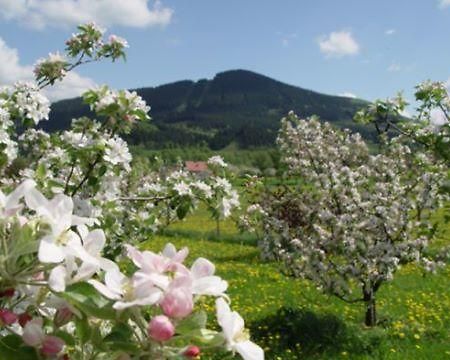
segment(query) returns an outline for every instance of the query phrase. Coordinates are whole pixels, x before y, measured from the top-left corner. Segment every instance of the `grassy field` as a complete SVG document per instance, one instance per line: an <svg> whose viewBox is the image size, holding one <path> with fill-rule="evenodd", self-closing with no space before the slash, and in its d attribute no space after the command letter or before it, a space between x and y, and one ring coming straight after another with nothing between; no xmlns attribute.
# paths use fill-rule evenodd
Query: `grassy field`
<svg viewBox="0 0 450 360"><path fill-rule="evenodd" d="M266 359L441 359L450 359L450 267L445 268L436 275L425 274L415 266L404 266L397 274L394 281L382 286L377 296L380 325L370 330L363 325L364 308L362 304L349 305L337 299L322 294L310 282L287 277L281 274L277 264L260 261L255 239L249 234L240 235L231 221L222 223L221 238L214 236L215 223L209 219L207 213L201 211L184 221L173 225L163 234L144 244L145 248L160 251L166 242L171 242L178 247L188 246L191 252L190 261L202 255L216 264L218 274L227 280L233 308L242 314L255 342L266 350ZM450 241L444 227L440 235L442 243ZM203 359L216 358L211 355L204 355Z"/></svg>

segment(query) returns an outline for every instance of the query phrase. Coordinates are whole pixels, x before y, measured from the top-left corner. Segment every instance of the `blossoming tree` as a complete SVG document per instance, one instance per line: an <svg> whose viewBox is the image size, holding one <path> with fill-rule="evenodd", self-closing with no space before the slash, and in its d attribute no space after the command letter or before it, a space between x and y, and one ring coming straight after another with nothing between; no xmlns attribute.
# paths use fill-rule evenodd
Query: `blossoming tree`
<svg viewBox="0 0 450 360"><path fill-rule="evenodd" d="M0 263L0 358L41 359L192 359L209 349L222 349L239 353L244 359L257 360L265 358L262 349L251 341L239 314L231 310L226 292L228 283L215 274L215 266L207 259L199 258L189 265L184 262L189 252L186 248L179 250L169 243L161 252L142 251L118 236L117 228L128 230L125 201L129 201L128 187L131 156L120 134L130 131L135 121L147 121L149 108L135 92L114 91L104 87L87 91L83 98L97 114L98 120L83 118L74 120L71 129L51 134L32 128L41 121L48 118L49 102L40 90L62 79L66 73L81 64L106 58L114 60L124 56L126 41L116 36L103 41L103 30L92 24L79 26L79 32L67 41L67 58L58 54L38 62L35 71L37 84L19 83L0 91ZM208 326L205 300L211 297L215 303L217 322L221 330L213 330ZM120 263L104 257L104 249L116 238L123 251ZM183 206L185 188L175 181L173 210ZM193 183L190 187L209 195L209 187ZM111 222L118 213L120 221ZM149 225L144 222L142 229Z"/></svg>
<svg viewBox="0 0 450 360"><path fill-rule="evenodd" d="M301 120L292 111L282 122L278 142L283 161L289 166L285 177L291 181L263 193L258 205L250 208L260 214L264 231L262 246L266 255L274 256L282 260L292 275L312 280L324 291L348 302L364 302L366 306L365 324L373 327L376 323L376 294L382 284L392 279L397 269L403 264L413 261L420 261L431 268L432 262L425 256L428 243L434 233L432 210L438 206L442 197L439 190L444 178L443 169L422 153L415 153L398 138L387 141L381 153L371 154L366 144L359 135L335 129L331 124L319 122L316 118Z"/></svg>

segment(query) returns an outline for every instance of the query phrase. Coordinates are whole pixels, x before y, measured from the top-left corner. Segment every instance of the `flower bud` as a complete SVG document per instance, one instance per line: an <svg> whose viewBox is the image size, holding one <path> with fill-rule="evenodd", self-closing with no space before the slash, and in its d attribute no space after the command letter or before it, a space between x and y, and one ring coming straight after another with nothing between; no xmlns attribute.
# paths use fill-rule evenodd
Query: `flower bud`
<svg viewBox="0 0 450 360"><path fill-rule="evenodd" d="M163 315L158 315L160 316L156 316L150 321L148 329L148 335L152 338L157 341L166 341L170 339L175 333L175 328L169 318Z"/></svg>
<svg viewBox="0 0 450 360"><path fill-rule="evenodd" d="M183 356L187 357L188 358L195 358L199 356L200 354L200 348L196 346L192 345L191 345L183 352Z"/></svg>
<svg viewBox="0 0 450 360"><path fill-rule="evenodd" d="M64 307L59 309L58 309L56 313L54 318L54 322L57 327L60 327L66 324L72 319L73 313L68 307Z"/></svg>
<svg viewBox="0 0 450 360"><path fill-rule="evenodd" d="M30 315L26 312L19 314L18 319L18 321L21 327L25 327L28 322L33 319L32 318L31 315Z"/></svg>
<svg viewBox="0 0 450 360"><path fill-rule="evenodd" d="M42 344L41 351L42 354L49 357L55 356L61 352L65 344L63 340L60 338L53 336L46 336Z"/></svg>
<svg viewBox="0 0 450 360"><path fill-rule="evenodd" d="M24 328L22 336L24 343L28 345L33 347L37 347L41 345L45 339L45 335L42 328L43 322L41 318L37 318L30 321L28 321Z"/></svg>
<svg viewBox="0 0 450 360"><path fill-rule="evenodd" d="M16 322L18 319L17 315L13 312L9 310L5 309L0 309L0 325L10 325Z"/></svg>
<svg viewBox="0 0 450 360"><path fill-rule="evenodd" d="M183 318L187 316L192 312L193 308L193 301L192 294L186 289L180 287L172 289L166 294L162 301L161 306L163 310L166 315L172 318Z"/></svg>
<svg viewBox="0 0 450 360"><path fill-rule="evenodd" d="M5 289L1 291L0 292L0 298L5 297L12 297L14 295L15 291L15 289L13 288L8 288L6 289Z"/></svg>

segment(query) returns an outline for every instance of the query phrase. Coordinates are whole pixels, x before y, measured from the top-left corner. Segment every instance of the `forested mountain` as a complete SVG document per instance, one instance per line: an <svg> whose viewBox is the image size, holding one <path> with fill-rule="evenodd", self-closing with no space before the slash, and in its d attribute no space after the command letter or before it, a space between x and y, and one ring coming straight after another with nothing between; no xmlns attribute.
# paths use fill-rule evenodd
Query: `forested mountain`
<svg viewBox="0 0 450 360"><path fill-rule="evenodd" d="M195 82L187 80L156 87L135 89L152 107L150 114L153 121L143 124L139 124L127 140L134 144L138 144L154 149L171 147L200 146L207 146L212 149L220 149L232 144L241 148L247 148L273 145L279 125L280 118L292 109L300 116L318 115L321 119L332 122L341 127L347 127L360 132L367 137L372 137L371 129L353 123L352 118L355 112L368 103L363 100L327 95L286 84L256 73L244 70L233 70L217 74L212 80L203 79ZM50 116L52 120L45 125L50 129L66 128L72 118L88 114L89 110L79 98L55 102Z"/></svg>

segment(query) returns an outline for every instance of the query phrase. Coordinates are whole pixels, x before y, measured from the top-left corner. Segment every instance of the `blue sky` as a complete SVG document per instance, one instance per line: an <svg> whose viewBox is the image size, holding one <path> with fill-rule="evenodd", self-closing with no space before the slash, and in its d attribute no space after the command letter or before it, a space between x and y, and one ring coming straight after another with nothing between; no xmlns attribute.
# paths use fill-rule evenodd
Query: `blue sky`
<svg viewBox="0 0 450 360"><path fill-rule="evenodd" d="M125 37L130 44L127 63L121 64L93 64L79 70L78 77L51 95L56 98L69 96L89 85L106 83L117 88L152 86L183 79L211 78L219 71L241 68L255 71L291 84L330 94L350 93L369 100L391 96L401 89L410 100L414 85L425 79L448 81L450 74L450 0L314 0L226 0L166 0L158 1L134 0L0 0L0 62L9 64L0 69L0 82L12 82L14 76L23 77L37 58L45 57L49 51L63 50L63 44L73 31L77 22L85 20L94 20L108 27L109 31Z"/></svg>

